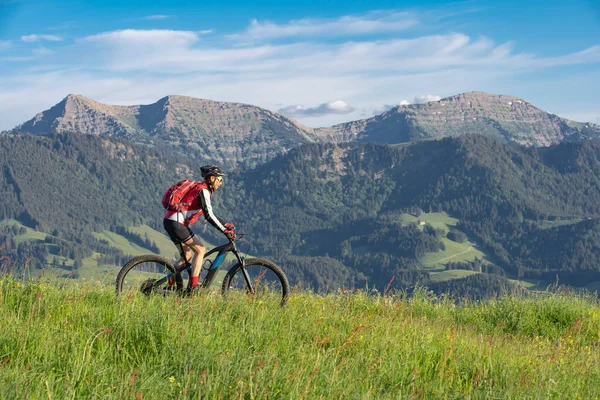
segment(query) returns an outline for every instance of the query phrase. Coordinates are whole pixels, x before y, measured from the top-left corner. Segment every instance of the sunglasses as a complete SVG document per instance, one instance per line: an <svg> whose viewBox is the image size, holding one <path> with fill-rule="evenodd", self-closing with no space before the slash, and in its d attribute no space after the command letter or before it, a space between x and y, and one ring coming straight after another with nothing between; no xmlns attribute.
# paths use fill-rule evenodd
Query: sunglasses
<svg viewBox="0 0 600 400"><path fill-rule="evenodd" d="M221 177L216 177L215 180L221 183L223 182L223 178Z"/></svg>

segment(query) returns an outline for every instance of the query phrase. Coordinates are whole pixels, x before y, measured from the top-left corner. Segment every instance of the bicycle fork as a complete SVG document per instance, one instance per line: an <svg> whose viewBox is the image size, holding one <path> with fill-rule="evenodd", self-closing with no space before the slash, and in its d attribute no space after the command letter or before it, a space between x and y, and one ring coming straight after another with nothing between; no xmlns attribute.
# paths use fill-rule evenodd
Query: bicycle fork
<svg viewBox="0 0 600 400"><path fill-rule="evenodd" d="M255 290L253 286L249 275L246 269L245 265L241 265L243 266L241 267L244 278L246 282L249 293L254 294L255 294Z"/></svg>

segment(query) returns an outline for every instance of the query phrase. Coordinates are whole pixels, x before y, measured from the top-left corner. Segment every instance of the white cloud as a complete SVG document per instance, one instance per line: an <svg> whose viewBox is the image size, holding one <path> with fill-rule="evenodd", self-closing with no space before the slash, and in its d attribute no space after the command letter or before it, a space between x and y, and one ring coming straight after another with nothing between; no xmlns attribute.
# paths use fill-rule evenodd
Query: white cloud
<svg viewBox="0 0 600 400"><path fill-rule="evenodd" d="M205 29L207 30L201 30L196 32L201 35L206 35L214 33L214 30L210 29Z"/></svg>
<svg viewBox="0 0 600 400"><path fill-rule="evenodd" d="M376 11L358 16L344 16L334 19L313 19L309 18L291 21L285 24L278 24L270 22L260 22L256 19L251 21L250 25L243 34L230 35L231 38L239 40L264 40L304 36L333 36L360 35L378 33L403 31L418 24L418 19L412 12Z"/></svg>
<svg viewBox="0 0 600 400"><path fill-rule="evenodd" d="M34 56L8 56L6 57L0 57L0 61L12 62L16 63L30 61L36 60Z"/></svg>
<svg viewBox="0 0 600 400"><path fill-rule="evenodd" d="M85 60L95 68L100 68L109 71L137 71L141 70L172 74L199 71L249 71L259 69L272 69L282 65L277 59L287 63L294 46L262 46L247 48L226 48L219 46L209 47L201 46L201 36L200 32L167 30L129 30L102 33L87 37L76 41L80 46L79 51L91 53Z"/></svg>
<svg viewBox="0 0 600 400"><path fill-rule="evenodd" d="M167 19L171 17L170 15L156 14L158 15L152 15L146 16L141 19L145 20L163 20Z"/></svg>
<svg viewBox="0 0 600 400"><path fill-rule="evenodd" d="M386 104L380 107L374 108L373 108L366 110L365 111L364 116L369 117L382 114L388 111L397 107L399 105L395 104Z"/></svg>
<svg viewBox="0 0 600 400"><path fill-rule="evenodd" d="M347 114L352 113L355 109L345 102L341 100L325 103L324 103L316 107L312 107L306 108L301 105L292 105L279 109L278 112L287 116L294 117L319 117L334 114Z"/></svg>
<svg viewBox="0 0 600 400"><path fill-rule="evenodd" d="M497 69L540 68L558 60L539 60L532 56L513 53L509 44L497 45L487 37L474 40L463 34L436 35L405 39L336 43L307 43L303 42L281 45L271 45L267 44L245 47L210 46L202 42L199 32L167 30L130 30L101 33L78 40L81 52L89 56L85 58L96 68L116 71L141 70L165 73L180 73L206 71L259 71L290 74L299 73L304 74L316 71L333 74L346 73L391 73L477 66Z"/></svg>
<svg viewBox="0 0 600 400"><path fill-rule="evenodd" d="M43 41L62 41L63 39L62 37L55 35L50 35L42 34L44 35L33 34L29 34L31 35L26 35L21 37L21 41L26 42L33 42L45 40Z"/></svg>
<svg viewBox="0 0 600 400"><path fill-rule="evenodd" d="M586 63L592 63L597 62L600 58L600 45L595 45L597 46L592 46L584 50L569 54L555 57L543 58L536 60L539 64L546 65L560 66L581 64Z"/></svg>
<svg viewBox="0 0 600 400"><path fill-rule="evenodd" d="M110 46L118 47L130 45L150 45L166 47L171 41L175 47L188 46L198 41L197 34L191 31L169 30L141 30L127 29L123 30L112 31L89 36L79 40L80 42L104 44Z"/></svg>
<svg viewBox="0 0 600 400"><path fill-rule="evenodd" d="M434 95L428 94L427 95L423 95L415 96L413 103L418 104L420 104L434 101L438 101L442 98L438 95Z"/></svg>
<svg viewBox="0 0 600 400"><path fill-rule="evenodd" d="M87 53L91 56L85 60L100 69L120 71L133 70L157 70L157 65L167 72L175 59L177 63L185 64L189 57L188 53L199 40L198 34L190 31L164 30L138 30L128 29L102 33L76 40L77 52Z"/></svg>
<svg viewBox="0 0 600 400"><path fill-rule="evenodd" d="M415 96L412 102L412 103L405 99L401 101L400 101L399 105L404 106L412 104L421 104L430 102L434 101L438 101L442 98L438 95L434 95L429 94L425 95L419 95Z"/></svg>
<svg viewBox="0 0 600 400"><path fill-rule="evenodd" d="M45 47L41 46L31 50L31 55L27 55L11 56L0 57L0 61L4 61L14 63L21 63L28 62L31 69L37 69L41 66L35 65L31 65L31 63L44 57L49 55L54 54L54 51Z"/></svg>
<svg viewBox="0 0 600 400"><path fill-rule="evenodd" d="M33 55L37 57L41 57L49 55L54 53L54 51L44 47L40 47L32 50Z"/></svg>
<svg viewBox="0 0 600 400"><path fill-rule="evenodd" d="M7 49L11 47L11 42L9 41L0 40L0 50L5 49Z"/></svg>

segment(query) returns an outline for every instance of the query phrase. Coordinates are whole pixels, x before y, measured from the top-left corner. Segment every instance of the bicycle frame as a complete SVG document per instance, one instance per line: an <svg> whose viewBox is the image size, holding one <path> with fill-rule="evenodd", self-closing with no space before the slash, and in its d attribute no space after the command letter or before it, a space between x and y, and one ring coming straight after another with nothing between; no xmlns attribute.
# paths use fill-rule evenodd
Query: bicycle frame
<svg viewBox="0 0 600 400"><path fill-rule="evenodd" d="M245 266L244 262L244 258L240 255L234 242L230 241L229 243L216 247L207 252L203 260L206 260L208 256L217 253L216 257L211 263L207 274L203 280L201 286L203 288L211 287L210 286L214 280L216 274L226 257L228 252L232 252L236 257L239 263L243 266ZM189 265L185 265L183 269L189 268ZM186 264L190 264L187 261Z"/></svg>
<svg viewBox="0 0 600 400"><path fill-rule="evenodd" d="M255 291L250 278L245 267L245 260L238 250L234 241L230 240L229 243L216 247L207 252L202 260L206 260L208 256L217 253L216 257L211 263L207 274L201 284L201 288L208 288L213 282L217 272L220 268L228 253L232 251L242 268L243 275L250 292L254 293ZM187 270L189 275L191 272L191 264L184 255L185 263L182 267L176 268L176 272L167 274L166 276L154 282L153 286L159 286L165 283L170 278ZM244 235L237 235L241 239Z"/></svg>

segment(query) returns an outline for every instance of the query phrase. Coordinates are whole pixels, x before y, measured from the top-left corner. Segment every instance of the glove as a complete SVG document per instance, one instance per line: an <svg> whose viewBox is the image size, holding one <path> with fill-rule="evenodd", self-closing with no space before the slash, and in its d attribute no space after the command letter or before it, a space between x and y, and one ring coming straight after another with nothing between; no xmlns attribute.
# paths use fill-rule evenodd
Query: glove
<svg viewBox="0 0 600 400"><path fill-rule="evenodd" d="M234 224L230 223L228 223L224 225L226 228L226 229L223 233L226 235L229 240L234 240L236 236Z"/></svg>

